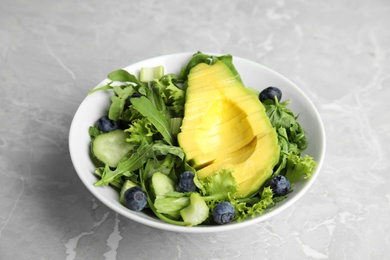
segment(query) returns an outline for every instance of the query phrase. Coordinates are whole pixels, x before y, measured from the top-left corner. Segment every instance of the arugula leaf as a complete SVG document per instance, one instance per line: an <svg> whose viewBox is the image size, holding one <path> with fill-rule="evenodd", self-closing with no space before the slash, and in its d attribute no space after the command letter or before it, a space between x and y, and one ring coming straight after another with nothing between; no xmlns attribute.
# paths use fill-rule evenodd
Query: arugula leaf
<svg viewBox="0 0 390 260"><path fill-rule="evenodd" d="M161 94L160 90L157 88L152 84L145 89L146 91L146 96L147 98L157 110L161 111L167 119L171 117L170 116L166 111L166 106Z"/></svg>
<svg viewBox="0 0 390 260"><path fill-rule="evenodd" d="M90 95L98 91L105 90L113 89L112 88L111 84L114 82L110 82L105 85L94 89L90 91L89 91L87 95Z"/></svg>
<svg viewBox="0 0 390 260"><path fill-rule="evenodd" d="M125 82L129 82L134 84L137 86L144 86L144 84L139 81L135 75L131 74L128 71L121 69L113 71L112 72L108 74L108 79L113 80L111 81Z"/></svg>
<svg viewBox="0 0 390 260"><path fill-rule="evenodd" d="M117 178L109 183L109 185L117 189L118 190L120 190L123 185L124 181L120 178ZM105 170L105 167L97 167L94 172L94 174L100 178L101 178ZM125 174L130 177L131 174Z"/></svg>
<svg viewBox="0 0 390 260"><path fill-rule="evenodd" d="M185 154L181 147L169 145L159 142L155 142L153 145L153 150L155 155L166 155L171 154L176 156L182 160L183 162Z"/></svg>
<svg viewBox="0 0 390 260"><path fill-rule="evenodd" d="M172 135L170 131L169 124L167 119L162 112L156 109L153 105L150 100L143 96L139 98L132 98L131 101L133 105L133 107L137 110L146 118L152 123L161 134L166 142L171 145L173 144L173 140Z"/></svg>

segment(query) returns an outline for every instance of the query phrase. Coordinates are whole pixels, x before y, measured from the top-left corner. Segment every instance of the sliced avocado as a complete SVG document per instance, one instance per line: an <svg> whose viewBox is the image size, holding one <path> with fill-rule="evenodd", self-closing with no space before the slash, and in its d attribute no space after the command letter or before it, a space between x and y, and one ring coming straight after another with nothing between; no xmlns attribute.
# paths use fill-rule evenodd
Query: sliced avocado
<svg viewBox="0 0 390 260"><path fill-rule="evenodd" d="M278 143L277 134L265 112L264 107L252 90L248 90L232 73L228 66L222 62L218 61L212 65L201 63L192 68L188 76L188 87L186 93L185 113L178 139L179 144L186 154L186 159L197 171L197 175L200 180L206 178L222 168L231 169L238 185L238 194L243 197L249 196L258 190L272 174L273 168L279 160L280 150Z"/></svg>

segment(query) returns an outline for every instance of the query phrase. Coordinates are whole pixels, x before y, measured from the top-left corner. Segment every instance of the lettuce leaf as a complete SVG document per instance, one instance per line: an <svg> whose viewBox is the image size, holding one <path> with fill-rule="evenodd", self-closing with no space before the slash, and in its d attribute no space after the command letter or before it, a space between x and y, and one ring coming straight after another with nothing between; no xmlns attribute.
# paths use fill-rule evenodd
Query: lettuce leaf
<svg viewBox="0 0 390 260"><path fill-rule="evenodd" d="M125 132L129 132L130 134L129 138L125 140L130 143L141 144L144 140L148 143L152 143L153 141L153 135L159 132L157 130L150 121L146 118L142 118L140 119L135 119L130 126L130 128L126 129Z"/></svg>
<svg viewBox="0 0 390 260"><path fill-rule="evenodd" d="M185 91L178 87L178 79L176 75L172 74L167 74L158 80L154 81L156 87L159 91L162 99L163 99L166 106L169 110L171 117L183 117L184 115Z"/></svg>
<svg viewBox="0 0 390 260"><path fill-rule="evenodd" d="M314 172L316 167L317 167L317 162L313 160L313 158L307 155L306 155L302 157L292 153L287 154L286 176L292 183L295 182L303 176L306 179L310 178Z"/></svg>
<svg viewBox="0 0 390 260"><path fill-rule="evenodd" d="M207 196L206 201L214 200L219 201L227 200L230 193L232 197L237 193L238 187L237 183L230 170L221 169L210 176L201 181L204 189L204 194L201 195Z"/></svg>
<svg viewBox="0 0 390 260"><path fill-rule="evenodd" d="M252 199L251 203L247 202L246 200L242 200L231 198L230 200L232 204L235 208L236 209L236 213L235 220L239 222L248 218L252 218L257 216L263 214L266 209L274 205L273 193L271 188L268 186L263 189L261 193L260 197L256 197Z"/></svg>

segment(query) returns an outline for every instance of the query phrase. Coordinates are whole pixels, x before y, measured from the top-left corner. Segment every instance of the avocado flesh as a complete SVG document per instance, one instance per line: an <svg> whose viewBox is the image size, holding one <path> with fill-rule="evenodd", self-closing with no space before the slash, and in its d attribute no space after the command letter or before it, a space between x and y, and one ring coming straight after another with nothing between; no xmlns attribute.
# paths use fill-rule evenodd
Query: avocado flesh
<svg viewBox="0 0 390 260"><path fill-rule="evenodd" d="M202 63L192 68L188 77L188 85L186 96L185 112L181 129L178 139L180 145L186 153L186 158L197 171L198 179L206 178L222 168L230 169L238 184L238 195L244 197L256 192L261 186L272 174L272 170L279 159L280 148L278 144L277 135L266 114L264 107L255 95L248 91L233 75L228 67L223 63L219 61L212 65Z"/></svg>

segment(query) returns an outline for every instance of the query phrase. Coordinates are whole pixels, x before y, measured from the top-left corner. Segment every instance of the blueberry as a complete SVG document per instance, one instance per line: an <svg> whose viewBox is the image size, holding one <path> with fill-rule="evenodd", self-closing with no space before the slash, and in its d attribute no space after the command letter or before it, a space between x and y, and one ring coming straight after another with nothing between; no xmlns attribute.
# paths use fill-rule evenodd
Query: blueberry
<svg viewBox="0 0 390 260"><path fill-rule="evenodd" d="M104 116L100 118L97 123L98 125L98 129L103 132L109 132L115 130L119 128L119 126L118 122L114 121L109 119L108 116Z"/></svg>
<svg viewBox="0 0 390 260"><path fill-rule="evenodd" d="M272 86L270 86L261 91L260 95L259 93L259 98L261 102L271 99L271 100L275 100L275 96L276 96L279 103L282 97L282 93L280 89L276 87Z"/></svg>
<svg viewBox="0 0 390 260"><path fill-rule="evenodd" d="M274 193L275 196L283 196L287 194L290 188L290 183L288 179L285 176L281 175L276 175L278 176L274 176L270 181L269 184Z"/></svg>
<svg viewBox="0 0 390 260"><path fill-rule="evenodd" d="M134 211L140 211L146 206L147 202L147 193L141 188L137 186L133 186L135 187L132 187L127 190L126 191L124 195L124 201L127 208Z"/></svg>
<svg viewBox="0 0 390 260"><path fill-rule="evenodd" d="M190 171L186 171L181 174L180 174L177 185L177 191L182 192L191 192L196 191L197 188L194 182L194 173Z"/></svg>
<svg viewBox="0 0 390 260"><path fill-rule="evenodd" d="M231 203L227 202L221 202L215 206L213 210L212 214L214 221L218 224L225 224L233 220L235 216L235 209L233 205Z"/></svg>

